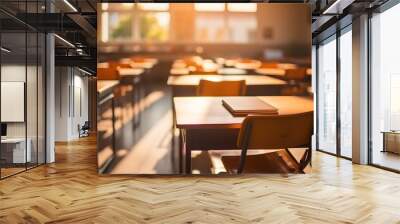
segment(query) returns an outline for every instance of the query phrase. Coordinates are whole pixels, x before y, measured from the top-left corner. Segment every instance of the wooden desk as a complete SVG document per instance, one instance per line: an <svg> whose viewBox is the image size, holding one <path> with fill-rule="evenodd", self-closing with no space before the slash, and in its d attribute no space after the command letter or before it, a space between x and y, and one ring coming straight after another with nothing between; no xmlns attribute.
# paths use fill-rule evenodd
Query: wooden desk
<svg viewBox="0 0 400 224"><path fill-rule="evenodd" d="M233 68L221 68L219 69L218 70L218 74L223 75L246 75L247 73L247 71L243 69Z"/></svg>
<svg viewBox="0 0 400 224"><path fill-rule="evenodd" d="M142 76L145 72L145 70L141 68L119 68L118 71L118 73L122 82L135 85L135 84L139 83Z"/></svg>
<svg viewBox="0 0 400 224"><path fill-rule="evenodd" d="M234 66L239 69L253 70L258 68L262 65L261 61L256 60L242 61L240 60L236 62Z"/></svg>
<svg viewBox="0 0 400 224"><path fill-rule="evenodd" d="M99 144L97 150L97 154L98 168L99 172L102 172L115 157L115 141L116 143L115 134L115 124L116 120L115 113L115 98L113 93L115 88L119 85L119 81L101 80L97 80L97 95L98 93L97 102L97 113L98 125L101 121L102 112L106 110L111 107L111 115L112 115L111 119L112 127L111 144L111 148L105 147L107 148L103 148ZM97 136L100 140L102 135L102 134L108 130L102 130L99 128ZM98 142L104 142L103 140Z"/></svg>
<svg viewBox="0 0 400 224"><path fill-rule="evenodd" d="M233 117L225 108L222 104L222 99L228 97L174 97L174 122L176 126L180 131L180 160L180 164L182 164L183 155L185 155L186 173L191 173L191 150L222 150L237 149L236 143L238 134L244 117ZM260 99L270 104L278 109L278 115L284 115L313 111L313 101L307 98L292 96L261 96Z"/></svg>
<svg viewBox="0 0 400 224"><path fill-rule="evenodd" d="M285 75L285 69L277 68L259 68L261 69L256 69L255 72L262 75L266 75L276 77L283 78Z"/></svg>
<svg viewBox="0 0 400 224"><path fill-rule="evenodd" d="M137 127L140 123L141 115L141 110L142 110L141 106L140 101L143 97L143 93L145 85L141 85L142 79L142 77L145 73L145 69L141 68L120 68L118 70L121 81L124 84L131 84L133 87L132 96L133 108L137 110L136 111L137 116L134 117L133 128ZM140 105L136 107L135 104L136 104Z"/></svg>
<svg viewBox="0 0 400 224"><path fill-rule="evenodd" d="M158 61L133 61L133 60L129 58L125 58L120 60L122 61L120 62L128 64L134 69L150 69L154 67L157 62Z"/></svg>
<svg viewBox="0 0 400 224"><path fill-rule="evenodd" d="M183 75L181 76L170 76L168 79L167 84L173 88L173 96L195 96L197 87L201 79L204 79L213 81L236 80L246 80L247 90L246 95L280 95L282 88L289 84L285 81L270 77L266 76L254 75Z"/></svg>
<svg viewBox="0 0 400 224"><path fill-rule="evenodd" d="M118 86L119 82L120 81L108 80L97 80L97 89L99 100L100 100L113 92L114 88Z"/></svg>
<svg viewBox="0 0 400 224"><path fill-rule="evenodd" d="M171 68L170 71L170 75L178 76L181 75L189 75L190 72L189 69L185 68Z"/></svg>
<svg viewBox="0 0 400 224"><path fill-rule="evenodd" d="M220 75L246 75L247 73L247 71L242 69L232 68L220 68L222 69L218 69L217 72ZM171 68L170 73L170 75L175 76L188 75L190 74L190 70L186 68ZM190 75L199 75L201 74L197 74L193 74Z"/></svg>
<svg viewBox="0 0 400 224"><path fill-rule="evenodd" d="M0 159L4 160L3 164L1 165L7 165L5 166L16 164L23 164L27 162L31 162L32 160L32 142L31 138L11 138L7 137L1 140L2 154Z"/></svg>
<svg viewBox="0 0 400 224"><path fill-rule="evenodd" d="M155 65L155 63L153 62L132 62L131 65L134 69L135 68L152 69Z"/></svg>
<svg viewBox="0 0 400 224"><path fill-rule="evenodd" d="M121 68L119 69L118 70L119 74L121 77L128 76L128 77L131 76L139 76L143 74L145 70L141 68Z"/></svg>

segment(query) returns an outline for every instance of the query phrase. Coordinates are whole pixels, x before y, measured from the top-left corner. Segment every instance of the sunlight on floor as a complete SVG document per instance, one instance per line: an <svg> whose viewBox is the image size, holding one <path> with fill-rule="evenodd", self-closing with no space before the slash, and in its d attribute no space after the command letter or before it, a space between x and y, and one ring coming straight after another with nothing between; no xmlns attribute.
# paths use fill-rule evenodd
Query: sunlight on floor
<svg viewBox="0 0 400 224"><path fill-rule="evenodd" d="M161 173L155 169L159 161L163 159L168 153L170 149L169 144L171 140L172 114L170 109L164 116L160 118L159 122L154 126L137 142L114 168L111 172L113 174L132 174L133 172L139 174L144 174ZM169 169L161 172L170 173L172 172ZM136 158L144 158L140 161ZM161 139L160 136L165 136Z"/></svg>

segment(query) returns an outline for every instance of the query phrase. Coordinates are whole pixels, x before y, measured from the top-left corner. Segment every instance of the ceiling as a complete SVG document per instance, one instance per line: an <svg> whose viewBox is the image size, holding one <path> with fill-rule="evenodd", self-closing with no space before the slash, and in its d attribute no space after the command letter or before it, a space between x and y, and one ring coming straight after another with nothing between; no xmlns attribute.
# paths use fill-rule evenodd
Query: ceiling
<svg viewBox="0 0 400 224"><path fill-rule="evenodd" d="M11 58L26 58L21 56L26 55L25 48L25 35L20 34L27 32L28 41L32 38L29 32L38 33L48 32L57 34L60 38L55 37L55 43L56 65L78 66L90 70L95 71L97 54L96 49L96 31L97 23L96 0L46 0L31 1L21 0L0 0L0 24L2 32L2 45L13 51L7 55ZM28 43L27 52L35 52L37 47Z"/></svg>

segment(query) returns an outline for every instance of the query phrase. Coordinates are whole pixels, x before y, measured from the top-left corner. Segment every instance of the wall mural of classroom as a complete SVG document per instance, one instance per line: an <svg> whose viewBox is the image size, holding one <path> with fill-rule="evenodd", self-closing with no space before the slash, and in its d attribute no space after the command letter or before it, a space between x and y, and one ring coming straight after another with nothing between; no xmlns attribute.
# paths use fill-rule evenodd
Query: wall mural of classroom
<svg viewBox="0 0 400 224"><path fill-rule="evenodd" d="M313 93L311 82L311 12L308 4L226 3L100 3L98 7L98 64L97 68L98 102L98 167L100 173L111 174L187 174L268 173L306 173L311 171L310 163L313 128Z"/></svg>

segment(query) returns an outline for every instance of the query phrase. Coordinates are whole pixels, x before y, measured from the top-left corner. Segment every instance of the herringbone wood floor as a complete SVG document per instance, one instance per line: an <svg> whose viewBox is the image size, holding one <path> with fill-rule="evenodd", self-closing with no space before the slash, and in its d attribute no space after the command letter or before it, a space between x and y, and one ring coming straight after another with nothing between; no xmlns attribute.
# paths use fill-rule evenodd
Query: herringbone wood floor
<svg viewBox="0 0 400 224"><path fill-rule="evenodd" d="M400 223L400 175L366 166L353 165L348 161L320 153L315 153L312 174L283 176L275 175L228 177L180 177L98 176L96 170L96 139L92 137L80 141L57 145L57 163L40 167L10 178L0 181L0 223L173 223L386 223Z"/></svg>

